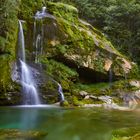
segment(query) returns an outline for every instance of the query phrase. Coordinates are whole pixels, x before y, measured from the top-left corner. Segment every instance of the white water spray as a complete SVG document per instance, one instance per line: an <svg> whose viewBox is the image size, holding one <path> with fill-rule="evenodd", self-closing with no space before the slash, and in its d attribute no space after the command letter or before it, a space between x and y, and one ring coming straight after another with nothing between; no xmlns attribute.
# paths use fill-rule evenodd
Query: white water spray
<svg viewBox="0 0 140 140"><path fill-rule="evenodd" d="M24 95L24 99L23 103L26 105L35 105L40 104L40 102L37 91L36 85L33 77L32 72L29 66L26 64L25 49L24 36L22 24L22 21L19 20L19 37L20 51L21 51L20 53L19 60L21 67L21 82L22 88Z"/></svg>

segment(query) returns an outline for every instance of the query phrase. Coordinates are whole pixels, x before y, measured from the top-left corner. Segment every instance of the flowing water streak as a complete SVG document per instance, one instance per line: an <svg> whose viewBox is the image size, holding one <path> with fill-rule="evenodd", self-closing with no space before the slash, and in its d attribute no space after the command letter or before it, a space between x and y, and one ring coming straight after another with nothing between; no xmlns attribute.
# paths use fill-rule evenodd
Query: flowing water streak
<svg viewBox="0 0 140 140"><path fill-rule="evenodd" d="M55 17L54 17L48 13L46 11L46 7L42 7L42 11L37 11L34 18L35 18L34 25L34 36L33 34L34 41L33 45L35 48L35 63L41 64L40 63L39 56L43 54L43 44L44 34L43 19L47 17L53 19L55 19ZM65 100L61 84L60 85L57 81L53 80L58 86L58 91L60 95L61 99L61 101L64 101ZM38 22L40 23L38 26ZM41 28L40 26L41 23Z"/></svg>
<svg viewBox="0 0 140 140"><path fill-rule="evenodd" d="M56 81L53 79L51 80L58 85L58 91L60 95L61 100L59 101L64 101L65 99L63 92L63 90L61 84L60 84Z"/></svg>
<svg viewBox="0 0 140 140"><path fill-rule="evenodd" d="M38 34L36 39L35 48L36 49L35 54L35 63L39 63L40 61L39 60L39 56L42 55L42 38L40 34Z"/></svg>
<svg viewBox="0 0 140 140"><path fill-rule="evenodd" d="M34 80L30 67L26 64L25 49L24 36L22 24L22 21L19 20L19 24L20 28L19 35L20 45L21 55L19 59L21 67L21 80L22 88L24 95L25 98L24 99L23 103L27 105L28 104L35 105L40 104L40 102L37 91L36 87L36 83L35 85Z"/></svg>
<svg viewBox="0 0 140 140"><path fill-rule="evenodd" d="M62 88L62 86L58 83L57 82L58 86L58 91L61 97L61 101L64 101L65 100Z"/></svg>
<svg viewBox="0 0 140 140"><path fill-rule="evenodd" d="M19 59L21 59L25 62L26 61L25 58L25 47L24 36L22 24L23 21L21 20L19 20L19 29L20 27L19 34L20 48L21 52L20 50L21 54L20 55L21 58Z"/></svg>

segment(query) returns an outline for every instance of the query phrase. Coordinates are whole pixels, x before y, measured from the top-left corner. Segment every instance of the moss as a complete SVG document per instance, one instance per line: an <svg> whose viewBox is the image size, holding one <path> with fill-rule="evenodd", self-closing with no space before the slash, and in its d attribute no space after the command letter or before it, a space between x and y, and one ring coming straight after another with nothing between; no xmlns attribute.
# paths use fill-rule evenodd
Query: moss
<svg viewBox="0 0 140 140"><path fill-rule="evenodd" d="M0 27L0 82L1 104L5 104L3 103L6 101L8 103L7 99L8 97L8 92L13 92L15 89L15 93L17 91L16 86L16 84L12 82L11 77L11 65L15 58L16 47L18 28L18 22L17 18L18 8L19 3L15 0L11 1L7 0L7 1L2 0L1 2L0 0L0 18L1 22ZM6 98L5 100L5 101L3 99ZM9 102L11 102L10 100Z"/></svg>
<svg viewBox="0 0 140 140"><path fill-rule="evenodd" d="M105 91L108 92L105 90L109 88L109 84L108 83L104 83L92 84L83 84L79 83L75 85L75 88L80 90L78 91L85 91L93 95L98 95L96 96L103 95L106 93L104 93ZM107 93L105 94L107 95Z"/></svg>
<svg viewBox="0 0 140 140"><path fill-rule="evenodd" d="M1 140L4 139L16 139L14 140L21 139L39 139L37 140L44 139L47 135L48 133L44 132L46 131L21 131L17 129L0 129L0 138Z"/></svg>
<svg viewBox="0 0 140 140"><path fill-rule="evenodd" d="M140 140L140 133L139 133L135 135L129 140Z"/></svg>
<svg viewBox="0 0 140 140"><path fill-rule="evenodd" d="M75 106L81 106L85 104L81 101L80 102L76 96L73 96L72 99L72 104Z"/></svg>
<svg viewBox="0 0 140 140"><path fill-rule="evenodd" d="M35 1L31 0L30 1L28 0L21 0L20 4L18 17L23 20L25 20L29 22L30 19L32 22L33 17L38 9L39 11L40 9L43 5L43 0L33 0Z"/></svg>
<svg viewBox="0 0 140 140"><path fill-rule="evenodd" d="M60 105L63 107L69 107L70 106L68 102L68 101L65 100L65 101L60 102Z"/></svg>
<svg viewBox="0 0 140 140"><path fill-rule="evenodd" d="M139 134L140 130L140 127L134 127L130 128L123 128L116 130L115 129L112 133L112 140L139 140L140 136L140 132Z"/></svg>
<svg viewBox="0 0 140 140"><path fill-rule="evenodd" d="M127 78L132 79L133 78L140 79L140 71L139 67L135 64L134 65L133 63L132 68L130 72L127 76Z"/></svg>
<svg viewBox="0 0 140 140"><path fill-rule="evenodd" d="M72 69L71 69L63 64L54 60L53 59L49 60L42 58L42 63L48 66L48 68L46 72L50 75L57 81L61 83L63 88L67 90L68 90L73 80L74 81L77 79L78 75L76 71Z"/></svg>
<svg viewBox="0 0 140 140"><path fill-rule="evenodd" d="M56 16L59 17L63 18L72 22L74 21L74 18L78 18L78 10L74 7L72 5L68 5L63 3L57 2L58 3L49 2L46 0L46 4L48 8L49 6L49 9L48 10Z"/></svg>

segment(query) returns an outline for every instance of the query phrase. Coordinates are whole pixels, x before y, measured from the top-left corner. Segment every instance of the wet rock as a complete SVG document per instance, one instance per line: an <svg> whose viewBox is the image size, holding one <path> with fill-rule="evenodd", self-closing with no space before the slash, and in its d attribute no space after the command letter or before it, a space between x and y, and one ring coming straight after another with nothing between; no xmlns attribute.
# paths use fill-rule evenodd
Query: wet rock
<svg viewBox="0 0 140 140"><path fill-rule="evenodd" d="M111 104L112 102L112 97L108 96L102 96L98 97L98 99L108 104Z"/></svg>

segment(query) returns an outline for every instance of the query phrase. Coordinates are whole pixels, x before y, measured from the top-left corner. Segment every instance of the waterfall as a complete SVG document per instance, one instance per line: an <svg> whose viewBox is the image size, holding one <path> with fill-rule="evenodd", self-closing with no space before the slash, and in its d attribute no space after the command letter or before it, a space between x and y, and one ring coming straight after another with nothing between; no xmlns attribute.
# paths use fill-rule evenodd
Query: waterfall
<svg viewBox="0 0 140 140"><path fill-rule="evenodd" d="M33 46L35 50L34 52L35 56L34 61L35 59L35 63L40 64L41 67L40 61L40 58L39 58L43 53L43 44L44 34L43 19L47 17L50 18L54 19L56 18L48 13L47 12L46 7L42 7L42 10L41 11L37 11L34 18L35 19L34 22L33 40ZM64 96L61 84L60 85L57 81L53 80L58 86L58 91L60 95L61 99L61 101L64 101L64 99L65 101Z"/></svg>
<svg viewBox="0 0 140 140"><path fill-rule="evenodd" d="M63 101L65 101L65 96L64 98L63 90L61 84L56 81L53 79L51 80L58 85L58 92L60 96L61 100L60 98L61 103Z"/></svg>
<svg viewBox="0 0 140 140"><path fill-rule="evenodd" d="M19 20L19 46L20 56L18 56L19 61L21 68L21 79L22 91L24 94L24 99L23 103L26 105L35 105L40 104L40 100L39 99L37 90L34 78L33 79L33 75L31 69L26 63L25 50L24 35L23 31L22 22L23 21Z"/></svg>
<svg viewBox="0 0 140 140"><path fill-rule="evenodd" d="M64 101L65 100L62 88L62 86L58 83L57 82L58 86L58 91L61 97L61 101Z"/></svg>

